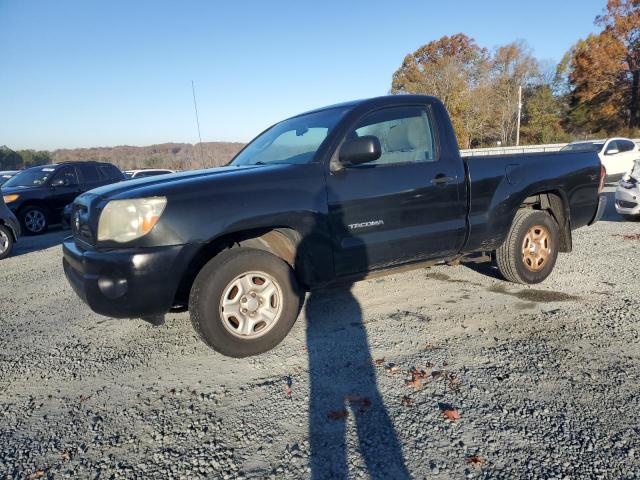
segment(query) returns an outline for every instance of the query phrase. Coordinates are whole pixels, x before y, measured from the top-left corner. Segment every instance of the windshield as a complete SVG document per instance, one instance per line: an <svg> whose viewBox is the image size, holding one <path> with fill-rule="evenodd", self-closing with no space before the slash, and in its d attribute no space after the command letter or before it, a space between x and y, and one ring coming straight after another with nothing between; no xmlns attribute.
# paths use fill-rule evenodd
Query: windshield
<svg viewBox="0 0 640 480"><path fill-rule="evenodd" d="M1 186L9 180L13 175L14 174L0 174L0 186Z"/></svg>
<svg viewBox="0 0 640 480"><path fill-rule="evenodd" d="M594 151L596 152L600 152L604 146L604 142L582 142L576 143L569 144L562 148L561 151L573 151L590 152Z"/></svg>
<svg viewBox="0 0 640 480"><path fill-rule="evenodd" d="M49 167L38 167L25 170L20 172L6 182L2 187L18 187L39 186L45 184L47 181L55 171L55 167L47 166Z"/></svg>
<svg viewBox="0 0 640 480"><path fill-rule="evenodd" d="M230 164L235 166L248 165L283 163L290 164L303 164L312 162L319 148L346 111L346 108L334 108L296 117L277 124L256 138L241 152L233 160Z"/></svg>

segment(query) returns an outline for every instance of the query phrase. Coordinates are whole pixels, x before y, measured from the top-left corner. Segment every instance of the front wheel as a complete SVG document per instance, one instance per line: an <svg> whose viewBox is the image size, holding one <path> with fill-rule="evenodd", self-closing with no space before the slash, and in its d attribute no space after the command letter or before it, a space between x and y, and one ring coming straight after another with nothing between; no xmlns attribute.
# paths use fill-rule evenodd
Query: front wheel
<svg viewBox="0 0 640 480"><path fill-rule="evenodd" d="M20 218L23 226L27 234L36 235L46 232L49 224L49 217L48 212L45 208L38 206L28 206L20 211Z"/></svg>
<svg viewBox="0 0 640 480"><path fill-rule="evenodd" d="M517 212L505 241L495 252L496 263L500 272L505 279L514 283L533 284L543 282L551 273L557 260L559 231L558 226L554 218L547 212L538 210L522 209Z"/></svg>
<svg viewBox="0 0 640 480"><path fill-rule="evenodd" d="M240 247L222 252L206 264L197 276L190 293L189 306L192 325L203 341L213 349L225 355L238 358L259 354L268 351L280 343L289 332L296 320L300 309L301 297L294 274L290 266L280 258L264 251Z"/></svg>

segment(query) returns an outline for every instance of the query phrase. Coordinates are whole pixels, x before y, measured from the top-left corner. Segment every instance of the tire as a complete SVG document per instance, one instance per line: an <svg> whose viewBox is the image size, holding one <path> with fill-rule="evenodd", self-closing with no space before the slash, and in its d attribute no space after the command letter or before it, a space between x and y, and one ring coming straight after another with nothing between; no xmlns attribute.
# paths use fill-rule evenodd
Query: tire
<svg viewBox="0 0 640 480"><path fill-rule="evenodd" d="M198 274L191 289L189 303L191 322L198 335L208 346L224 355L238 358L260 354L272 349L284 339L294 324L300 311L301 295L293 271L289 265L281 259L265 251L241 247L222 252L207 263Z"/></svg>
<svg viewBox="0 0 640 480"><path fill-rule="evenodd" d="M47 231L49 224L49 211L43 207L31 205L26 207L21 210L19 215L22 226L26 234L31 235L37 235L45 233Z"/></svg>
<svg viewBox="0 0 640 480"><path fill-rule="evenodd" d="M509 281L522 284L535 284L544 281L551 273L557 260L558 252L559 228L554 218L548 213L544 211L527 209L521 209L516 214L506 239L502 245L495 251L495 258L498 269L504 278Z"/></svg>
<svg viewBox="0 0 640 480"><path fill-rule="evenodd" d="M10 229L3 225L0 225L0 260L6 258L10 255L13 248L14 243L13 234Z"/></svg>

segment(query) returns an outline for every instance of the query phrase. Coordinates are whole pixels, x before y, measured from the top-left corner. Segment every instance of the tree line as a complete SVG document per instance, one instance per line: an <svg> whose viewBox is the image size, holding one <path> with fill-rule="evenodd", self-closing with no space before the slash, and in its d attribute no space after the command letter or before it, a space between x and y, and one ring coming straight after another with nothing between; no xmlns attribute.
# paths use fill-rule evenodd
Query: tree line
<svg viewBox="0 0 640 480"><path fill-rule="evenodd" d="M14 151L6 146L0 146L0 171L15 170L19 170L23 168L52 163L52 158L51 153L47 151L39 151L27 149Z"/></svg>
<svg viewBox="0 0 640 480"><path fill-rule="evenodd" d="M536 59L526 41L518 41L490 50L479 46L474 39L462 33L444 37L423 46L405 57L400 68L392 76L391 94L413 93L435 95L443 101L451 116L461 148L475 148L498 145L515 145L517 135L519 87L522 87L523 103L521 118L521 144L565 142L575 138L589 138L615 135L640 136L640 0L609 0L603 14L594 19L601 31L577 42L557 66Z"/></svg>

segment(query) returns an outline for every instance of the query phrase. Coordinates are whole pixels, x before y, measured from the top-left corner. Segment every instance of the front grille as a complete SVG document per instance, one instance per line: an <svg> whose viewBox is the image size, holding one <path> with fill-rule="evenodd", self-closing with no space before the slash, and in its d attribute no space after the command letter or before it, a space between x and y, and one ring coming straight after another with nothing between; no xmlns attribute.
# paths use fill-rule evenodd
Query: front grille
<svg viewBox="0 0 640 480"><path fill-rule="evenodd" d="M634 202L627 201L621 200L617 200L616 203L618 207L623 208L635 208L638 204Z"/></svg>
<svg viewBox="0 0 640 480"><path fill-rule="evenodd" d="M88 208L83 205L74 204L70 220L72 230L74 237L89 243L92 243L93 237L89 222Z"/></svg>

